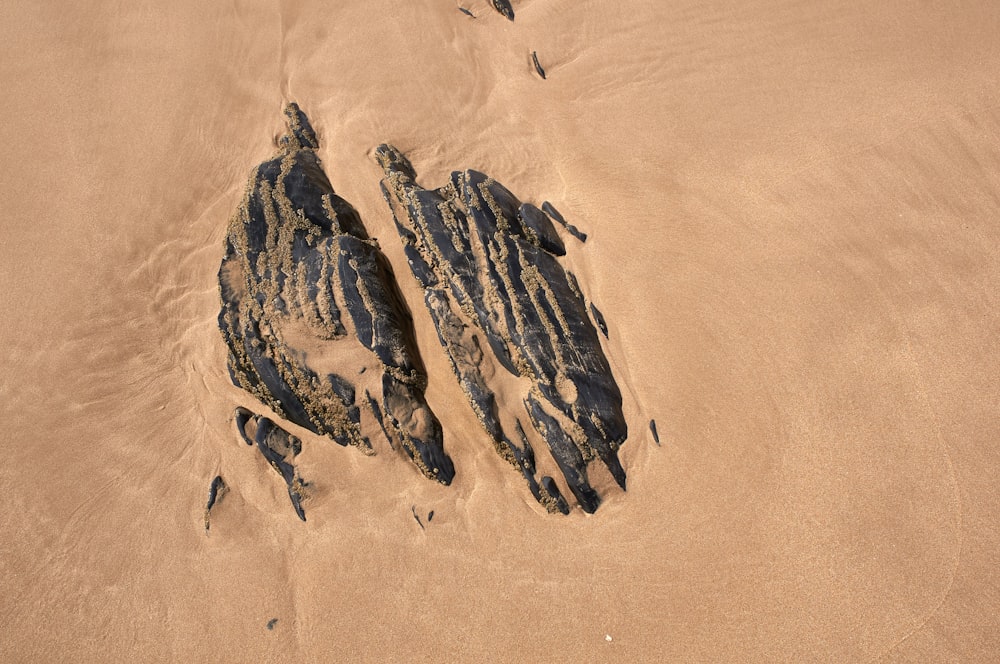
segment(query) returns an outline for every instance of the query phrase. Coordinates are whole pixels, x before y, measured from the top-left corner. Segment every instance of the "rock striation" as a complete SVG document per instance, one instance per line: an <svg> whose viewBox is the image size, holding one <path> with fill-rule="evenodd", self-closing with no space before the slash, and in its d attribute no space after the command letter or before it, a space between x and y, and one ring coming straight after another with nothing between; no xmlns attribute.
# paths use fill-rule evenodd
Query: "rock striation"
<svg viewBox="0 0 1000 664"><path fill-rule="evenodd" d="M362 432L362 408L368 410L394 445L403 449L425 476L448 485L455 470L443 447L441 425L424 398L426 375L416 350L410 314L400 296L391 267L374 239L370 239L355 208L335 193L317 157L318 140L305 114L292 102L285 110L288 127L274 156L253 170L240 206L230 222L219 277L222 304L218 322L228 349L228 367L233 383L247 391L284 419L345 446L353 445L370 455L373 446Z"/></svg>
<svg viewBox="0 0 1000 664"><path fill-rule="evenodd" d="M390 145L380 145L375 156L385 173L381 189L392 211L411 271L425 292L425 302L452 367L472 407L499 454L522 472L533 495L551 511L568 512L568 506L552 477L536 478L536 458L519 419L505 427L499 412L495 389L498 379L492 367L496 364L509 374L531 383L523 400L524 414L547 444L551 455L582 509L593 513L602 500L588 478L588 465L599 460L623 490L627 479L617 451L628 437L621 396L579 286L556 258L567 252L549 217L531 204L521 203L508 189L482 173L471 170L453 172L449 183L438 189L425 189L416 183L416 174L406 157Z"/></svg>

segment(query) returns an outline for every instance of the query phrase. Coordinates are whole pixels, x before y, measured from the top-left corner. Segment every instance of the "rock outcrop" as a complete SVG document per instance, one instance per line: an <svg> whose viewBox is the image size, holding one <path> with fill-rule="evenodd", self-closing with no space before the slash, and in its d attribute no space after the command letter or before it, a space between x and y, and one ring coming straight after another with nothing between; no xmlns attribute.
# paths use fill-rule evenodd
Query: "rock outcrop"
<svg viewBox="0 0 1000 664"><path fill-rule="evenodd" d="M455 471L443 448L441 426L424 399L426 377L414 343L411 317L400 295L390 266L375 240L370 239L355 208L334 192L317 156L318 140L306 117L294 102L286 108L288 131L280 138L278 153L253 171L241 205L229 224L224 258L219 272L222 306L218 322L229 350L228 367L232 381L293 424L372 454L372 444L362 432L362 408L369 409L388 437L398 443L425 476L448 485ZM366 397L359 406L359 392Z"/></svg>
<svg viewBox="0 0 1000 664"><path fill-rule="evenodd" d="M627 436L621 396L577 282L556 259L567 251L548 216L533 205L521 203L510 191L484 174L473 170L453 172L449 183L437 190L420 187L409 161L395 148L382 144L375 154L385 173L381 189L393 213L411 270L425 292L425 301L451 365L476 414L499 453L523 474L533 495L551 511L568 511L568 506L551 477L536 478L536 457L519 421L503 426L495 393L494 363L511 375L531 381L523 406L525 415L545 441L568 486L585 512L594 512L602 501L588 479L588 465L599 459L623 490L627 479L616 453Z"/></svg>

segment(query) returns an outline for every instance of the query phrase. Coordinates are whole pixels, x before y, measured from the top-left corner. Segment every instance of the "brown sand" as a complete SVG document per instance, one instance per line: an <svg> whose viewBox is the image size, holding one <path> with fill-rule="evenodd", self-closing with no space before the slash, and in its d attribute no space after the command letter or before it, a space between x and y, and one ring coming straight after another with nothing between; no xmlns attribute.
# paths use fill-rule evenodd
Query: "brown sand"
<svg viewBox="0 0 1000 664"><path fill-rule="evenodd" d="M0 184L3 226L0 413L4 509L0 522L0 661L995 661L1000 648L997 474L1000 256L1000 4L983 0L946 3L747 0L614 3L520 0L512 24L480 0L463 1L479 18L464 16L453 1L42 3L0 3L0 137L5 148ZM388 449L371 458L303 433L302 474L318 484L305 525L295 518L280 480L234 433L232 408L254 403L226 377L216 277L225 229L251 168L270 155L285 101L295 99L309 114L322 140L320 153L336 190L355 205L393 264L413 313L430 380L427 398L441 418L458 474L452 487L436 485ZM442 182L451 168L483 169L528 202L550 201L591 238L584 246L569 238L569 265L610 322L610 357L619 371L632 435L621 454L631 484L593 515L548 516L483 438L441 351L382 201L371 148L386 140L408 153L426 183ZM202 519L209 483L220 472L230 486L205 536ZM656 417L663 447L654 446L646 426ZM436 516L420 530L410 509ZM534 73L532 50L549 78Z"/></svg>

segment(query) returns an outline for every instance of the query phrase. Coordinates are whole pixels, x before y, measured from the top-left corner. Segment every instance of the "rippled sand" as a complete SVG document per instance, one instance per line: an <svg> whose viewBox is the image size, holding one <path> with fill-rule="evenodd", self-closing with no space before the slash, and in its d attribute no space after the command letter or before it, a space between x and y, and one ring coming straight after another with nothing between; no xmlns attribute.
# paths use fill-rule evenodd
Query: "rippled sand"
<svg viewBox="0 0 1000 664"><path fill-rule="evenodd" d="M0 530L0 660L17 661L995 661L1000 645L998 490L1000 279L1000 7L992 2L645 1L629 3L514 0L514 23L480 0L449 0L247 3L38 3L15 0L0 5L0 204L3 234L0 399L3 508ZM317 486L303 524L290 508L284 483L236 435L233 409L258 406L227 377L216 279L226 227L252 168L269 156L291 99L307 110L321 140L320 156L336 191L353 204L395 268L430 378L427 399L440 418L457 474L451 487L434 484L388 447L371 458L295 429L304 442L298 466ZM447 363L379 191L373 148L386 141L404 151L429 185L464 167L485 171L530 203L552 202L589 240L573 244L565 262L609 321L608 353L624 394L630 437L620 453L630 484L592 515L549 516L487 442ZM229 486L205 535L203 515L210 482L221 473Z"/></svg>

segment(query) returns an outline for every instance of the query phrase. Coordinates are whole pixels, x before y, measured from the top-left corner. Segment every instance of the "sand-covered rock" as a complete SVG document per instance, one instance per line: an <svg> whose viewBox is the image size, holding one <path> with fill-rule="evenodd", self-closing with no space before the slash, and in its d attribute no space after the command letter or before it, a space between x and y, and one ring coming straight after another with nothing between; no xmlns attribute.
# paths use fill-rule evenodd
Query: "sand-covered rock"
<svg viewBox="0 0 1000 664"><path fill-rule="evenodd" d="M361 429L362 415L357 396L360 389L378 396L363 403L413 460L424 475L448 485L455 471L443 448L441 425L423 397L426 377L415 348L411 318L397 290L392 270L376 241L370 239L355 208L335 193L316 155L317 138L307 118L294 102L287 107L288 131L280 138L278 154L254 169L242 201L228 228L225 256L219 272L222 306L218 321L229 350L228 367L233 381L290 422L344 445L353 445L370 454L374 448Z"/></svg>
<svg viewBox="0 0 1000 664"><path fill-rule="evenodd" d="M566 251L551 222L536 207L521 203L509 190L483 173L471 170L453 172L449 183L438 189L425 189L416 183L416 174L406 157L390 145L381 145L375 153L384 170L383 193L392 210L411 270L425 291L426 302L444 348L476 414L501 455L522 471L533 494L551 510L563 510L562 497L552 493L553 482L538 484L534 477L534 452L524 436L520 446L499 423L494 389L484 370L484 353L489 353L510 375L531 380L523 411L546 442L569 487L585 511L594 512L601 501L588 479L588 465L595 460L602 462L623 490L627 478L616 453L627 436L621 394L576 281L556 259Z"/></svg>

